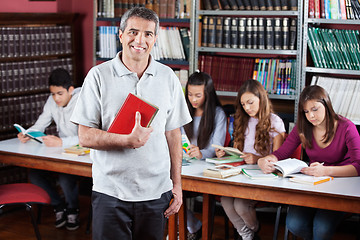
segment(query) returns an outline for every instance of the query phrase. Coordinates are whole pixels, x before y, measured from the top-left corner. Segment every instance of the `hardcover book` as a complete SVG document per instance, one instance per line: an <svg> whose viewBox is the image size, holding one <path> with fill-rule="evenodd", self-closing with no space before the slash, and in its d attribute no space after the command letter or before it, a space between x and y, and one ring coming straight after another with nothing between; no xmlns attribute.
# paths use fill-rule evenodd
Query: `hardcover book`
<svg viewBox="0 0 360 240"><path fill-rule="evenodd" d="M216 27L216 33L215 46L221 48L222 46L223 30L223 17L216 17L216 24L215 29Z"/></svg>
<svg viewBox="0 0 360 240"><path fill-rule="evenodd" d="M149 127L152 121L156 115L158 111L158 107L131 93L130 92L117 114L114 120L108 130L108 132L120 134L130 134L135 125L135 115L137 111L141 113L141 127Z"/></svg>
<svg viewBox="0 0 360 240"><path fill-rule="evenodd" d="M204 176L218 178L226 178L232 176L237 175L241 173L241 168L237 167L234 167L230 165L225 165L225 164L223 165L219 165L205 169L203 173Z"/></svg>

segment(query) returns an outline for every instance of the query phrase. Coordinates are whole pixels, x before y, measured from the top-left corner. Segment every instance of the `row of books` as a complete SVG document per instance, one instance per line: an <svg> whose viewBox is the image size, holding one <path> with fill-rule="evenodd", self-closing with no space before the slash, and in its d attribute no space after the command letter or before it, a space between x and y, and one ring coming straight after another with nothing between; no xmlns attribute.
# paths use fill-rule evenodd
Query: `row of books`
<svg viewBox="0 0 360 240"><path fill-rule="evenodd" d="M226 91L237 92L243 82L247 80L252 78L254 66L254 58L247 58L227 57L221 56L203 55L199 55L199 70L207 73L212 77L216 91Z"/></svg>
<svg viewBox="0 0 360 240"><path fill-rule="evenodd" d="M188 80L189 75L188 70L184 69L179 69L181 70L174 70L175 73L177 77L178 77L182 87L185 92L185 87Z"/></svg>
<svg viewBox="0 0 360 240"><path fill-rule="evenodd" d="M309 39L308 40L308 45L315 67L323 68L344 69L360 70L360 46L359 48L360 41L359 30L326 29L309 27L308 30Z"/></svg>
<svg viewBox="0 0 360 240"><path fill-rule="evenodd" d="M191 0L97 0L97 16L102 17L109 18L120 17L129 9L133 7L145 7L153 10L158 14L159 18L190 18L191 6Z"/></svg>
<svg viewBox="0 0 360 240"><path fill-rule="evenodd" d="M288 50L294 50L296 46L297 24L297 18L248 18L226 17L204 16L203 18L201 32L201 45L204 47L209 47L251 49L265 49Z"/></svg>
<svg viewBox="0 0 360 240"><path fill-rule="evenodd" d="M15 130L13 124L21 122L22 125L28 127L34 124L40 114L42 113L44 105L46 101L49 96L49 93L43 93L41 94L29 95L13 97L5 98L0 99L0 130L3 131Z"/></svg>
<svg viewBox="0 0 360 240"><path fill-rule="evenodd" d="M113 58L121 48L121 45L119 39L119 27L117 26L99 26L97 30L97 56L101 58Z"/></svg>
<svg viewBox="0 0 360 240"><path fill-rule="evenodd" d="M160 27L159 31L159 35L151 53L155 60L181 60L183 61L188 60L189 56L190 42L189 36L190 32L188 28L168 27Z"/></svg>
<svg viewBox="0 0 360 240"><path fill-rule="evenodd" d="M348 79L328 77L318 76L313 76L311 83L311 85L318 85L322 87L327 91L329 95L335 112L355 122L360 122L360 81L357 79Z"/></svg>
<svg viewBox="0 0 360 240"><path fill-rule="evenodd" d="M294 95L296 86L296 67L297 61L294 59L262 59L256 58L255 62L253 74L253 79L259 81L264 87L267 92L271 94L284 95Z"/></svg>
<svg viewBox="0 0 360 240"><path fill-rule="evenodd" d="M71 58L64 58L62 59L53 59L33 61L13 62L1 62L0 65L1 80L0 84L1 88L1 94L21 92L37 90L48 90L48 79L53 69L61 67L68 70L71 75L73 63Z"/></svg>
<svg viewBox="0 0 360 240"><path fill-rule="evenodd" d="M359 0L309 0L309 18L315 18L336 19L360 19L360 4Z"/></svg>
<svg viewBox="0 0 360 240"><path fill-rule="evenodd" d="M203 9L210 10L216 10L220 9L225 10L277 10L275 11L284 10L288 10L297 11L298 7L297 0L218 0L203 0Z"/></svg>
<svg viewBox="0 0 360 240"><path fill-rule="evenodd" d="M72 53L72 47L71 26L43 26L39 27L33 26L35 27L0 27L0 57L14 57L37 56L65 54L69 54Z"/></svg>

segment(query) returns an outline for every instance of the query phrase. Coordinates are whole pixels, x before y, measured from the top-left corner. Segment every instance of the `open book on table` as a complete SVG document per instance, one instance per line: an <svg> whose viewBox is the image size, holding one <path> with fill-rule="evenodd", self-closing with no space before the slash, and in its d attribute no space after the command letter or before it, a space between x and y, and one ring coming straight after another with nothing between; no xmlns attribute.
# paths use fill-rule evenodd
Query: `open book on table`
<svg viewBox="0 0 360 240"><path fill-rule="evenodd" d="M211 146L218 149L224 150L227 154L231 155L236 156L244 155L239 149L231 147L224 147L219 145L213 144Z"/></svg>
<svg viewBox="0 0 360 240"><path fill-rule="evenodd" d="M14 124L13 126L20 132L25 135L34 140L40 143L43 143L41 136L42 137L47 135L38 130L29 128L30 129L25 130L22 126L18 124Z"/></svg>
<svg viewBox="0 0 360 240"><path fill-rule="evenodd" d="M301 173L301 169L308 167L307 163L304 162L304 161L292 158L287 159L283 160L274 163L276 169L280 172L283 177L289 177L289 181L307 184L314 185L329 181L333 179L333 177L327 176L325 176L317 177L304 174Z"/></svg>

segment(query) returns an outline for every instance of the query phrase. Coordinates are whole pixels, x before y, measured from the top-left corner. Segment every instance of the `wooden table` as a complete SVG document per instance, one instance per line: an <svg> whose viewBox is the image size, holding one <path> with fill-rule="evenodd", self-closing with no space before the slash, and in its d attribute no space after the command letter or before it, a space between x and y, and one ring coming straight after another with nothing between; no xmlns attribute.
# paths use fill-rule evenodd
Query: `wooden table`
<svg viewBox="0 0 360 240"><path fill-rule="evenodd" d="M203 169L211 165L199 160L191 163L189 166L183 166L182 171L182 186L184 190L195 192L203 193L202 239L209 239L210 231L208 219L210 210L209 198L214 195L251 199L261 201L303 206L356 213L360 213L360 177L336 178L332 181L313 186L304 184L295 183L282 178L262 180L251 180L242 174L225 179L208 178L202 176ZM179 233L180 239L186 239L186 218L184 209L183 207L179 213ZM170 219L172 224L169 228L169 240L176 239L176 220Z"/></svg>
<svg viewBox="0 0 360 240"><path fill-rule="evenodd" d="M193 162L188 166L183 166L182 171L182 184L183 190L202 193L203 195L203 220L202 239L209 239L210 229L208 226L208 219L210 206L209 201L212 195L227 196L294 205L342 211L356 213L360 213L360 177L340 178L336 178L332 181L324 183L314 186L294 183L282 178L267 180L253 180L249 179L243 175L236 176L225 179L219 179L204 177L202 175L203 169L211 165L199 160ZM0 162L30 168L41 169L78 175L80 176L91 177L91 160L89 155L83 156L73 156L62 154L63 148L54 148L45 146L36 142L30 142L23 144L17 139L9 139L11 140L0 141ZM186 213L184 206L179 213L180 222L179 234L181 239L186 239ZM169 240L178 238L176 228L177 222L173 216L169 220Z"/></svg>

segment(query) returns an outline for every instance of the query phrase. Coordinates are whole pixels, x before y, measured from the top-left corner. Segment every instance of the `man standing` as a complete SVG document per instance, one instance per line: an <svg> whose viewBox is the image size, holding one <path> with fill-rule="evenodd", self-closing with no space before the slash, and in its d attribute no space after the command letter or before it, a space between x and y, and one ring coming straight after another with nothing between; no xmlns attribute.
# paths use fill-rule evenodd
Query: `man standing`
<svg viewBox="0 0 360 240"><path fill-rule="evenodd" d="M177 212L182 204L181 171L182 152L180 127L191 121L180 83L173 71L168 67L155 61L150 54L152 48L155 43L159 27L159 20L157 15L149 9L135 7L126 12L121 19L119 37L123 49L114 59L94 67L89 72L86 78L71 120L79 125L79 137L81 145L92 148L91 157L93 161L92 173L93 177L93 193L92 197L93 213L93 239L162 239L165 225L165 218ZM160 108L149 129L140 125L141 114L137 113L133 130L129 135L117 134L106 132L129 93L135 94ZM174 200L169 207L172 196Z"/></svg>

